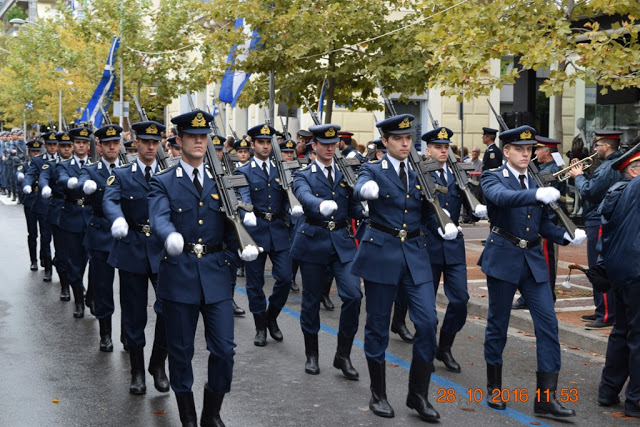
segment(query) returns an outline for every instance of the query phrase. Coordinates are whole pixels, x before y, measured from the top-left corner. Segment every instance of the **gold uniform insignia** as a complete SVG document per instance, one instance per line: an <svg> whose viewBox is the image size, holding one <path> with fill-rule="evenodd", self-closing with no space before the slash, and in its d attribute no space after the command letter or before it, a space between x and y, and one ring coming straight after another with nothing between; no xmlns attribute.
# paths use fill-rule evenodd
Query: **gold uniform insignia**
<svg viewBox="0 0 640 427"><path fill-rule="evenodd" d="M23 168L23 166L21 165L16 169L18 170L22 170Z"/></svg>
<svg viewBox="0 0 640 427"><path fill-rule="evenodd" d="M35 141L33 144L34 149L35 148L39 148L40 146L39 142Z"/></svg>
<svg viewBox="0 0 640 427"><path fill-rule="evenodd" d="M156 125L154 124L151 125L145 129L145 133L147 134L156 135L158 134L158 129Z"/></svg>
<svg viewBox="0 0 640 427"><path fill-rule="evenodd" d="M49 167L49 165L48 164L44 164L42 167L42 170L50 168Z"/></svg>
<svg viewBox="0 0 640 427"><path fill-rule="evenodd" d="M265 124L261 129L260 132L261 135L270 135L271 132L270 131L269 126Z"/></svg>
<svg viewBox="0 0 640 427"><path fill-rule="evenodd" d="M448 139L448 133L446 129L444 128L442 128L439 132L437 136L438 139Z"/></svg>
<svg viewBox="0 0 640 427"><path fill-rule="evenodd" d="M329 129L325 131L324 136L327 137L334 137L336 134L335 129L332 127L329 128Z"/></svg>
<svg viewBox="0 0 640 427"><path fill-rule="evenodd" d="M220 198L218 194L211 194L211 197L215 200L219 200L219 198Z"/></svg>
<svg viewBox="0 0 640 427"><path fill-rule="evenodd" d="M410 127L411 125L410 121L408 117L406 117L398 124L398 128L401 129L405 129Z"/></svg>
<svg viewBox="0 0 640 427"><path fill-rule="evenodd" d="M61 140L65 141L69 141L71 140L70 136L66 133L64 133L61 138Z"/></svg>
<svg viewBox="0 0 640 427"><path fill-rule="evenodd" d="M88 136L89 134L88 130L86 129L82 129L79 133L80 136Z"/></svg>
<svg viewBox="0 0 640 427"><path fill-rule="evenodd" d="M248 145L247 141L246 140L242 140L240 143L240 147L247 147Z"/></svg>
<svg viewBox="0 0 640 427"><path fill-rule="evenodd" d="M528 140L532 139L532 135L530 131L528 129L520 134L520 139L523 140Z"/></svg>
<svg viewBox="0 0 640 427"><path fill-rule="evenodd" d="M202 113L200 112L199 111L191 122L192 127L205 127L206 125L206 121Z"/></svg>
<svg viewBox="0 0 640 427"><path fill-rule="evenodd" d="M291 141L290 141L286 143L285 147L288 148L293 148L294 146L293 142Z"/></svg>
<svg viewBox="0 0 640 427"><path fill-rule="evenodd" d="M116 178L115 175L112 175L108 177L107 181L107 185L112 185Z"/></svg>
<svg viewBox="0 0 640 427"><path fill-rule="evenodd" d="M110 127L105 131L106 136L115 136L117 133L116 129L112 127Z"/></svg>
<svg viewBox="0 0 640 427"><path fill-rule="evenodd" d="M47 138L51 141L55 141L57 140L55 134L56 133L53 133Z"/></svg>
<svg viewBox="0 0 640 427"><path fill-rule="evenodd" d="M221 142L219 138L218 137L214 137L212 140L213 145L221 145Z"/></svg>

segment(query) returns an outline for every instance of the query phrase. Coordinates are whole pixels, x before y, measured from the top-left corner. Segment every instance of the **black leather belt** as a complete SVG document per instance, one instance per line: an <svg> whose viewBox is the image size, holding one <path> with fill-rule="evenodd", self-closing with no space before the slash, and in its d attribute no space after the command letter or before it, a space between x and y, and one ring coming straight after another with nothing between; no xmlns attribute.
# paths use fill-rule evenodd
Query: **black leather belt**
<svg viewBox="0 0 640 427"><path fill-rule="evenodd" d="M75 204L79 206L84 207L84 198L78 199L73 198L66 196L64 196L64 200L73 204Z"/></svg>
<svg viewBox="0 0 640 427"><path fill-rule="evenodd" d="M401 239L402 241L420 236L422 233L420 229L409 231L408 230L389 227L372 221L369 222L369 227L386 233L393 236Z"/></svg>
<svg viewBox="0 0 640 427"><path fill-rule="evenodd" d="M330 231L349 227L350 222L346 220L337 222L333 221L326 221L310 218L305 218L305 222L310 224L319 226L327 229Z"/></svg>
<svg viewBox="0 0 640 427"><path fill-rule="evenodd" d="M149 224L137 224L130 222L128 222L130 228L137 232L142 233L144 233L148 238L152 232Z"/></svg>
<svg viewBox="0 0 640 427"><path fill-rule="evenodd" d="M491 228L491 232L509 241L515 245L523 249L530 249L540 245L542 240L540 236L533 240L528 241L520 238L510 233L503 230L496 226Z"/></svg>
<svg viewBox="0 0 640 427"><path fill-rule="evenodd" d="M197 255L198 258L201 258L203 255L211 253L220 252L224 250L223 244L211 245L196 244L190 243L184 244L184 250L193 254Z"/></svg>
<svg viewBox="0 0 640 427"><path fill-rule="evenodd" d="M277 214L276 214L265 212L254 211L254 214L258 217L260 217L270 222L275 220L278 219L284 219L283 215L281 213Z"/></svg>
<svg viewBox="0 0 640 427"><path fill-rule="evenodd" d="M64 200L65 198L65 196L64 195L56 194L57 193L53 193L52 192L51 197L55 199L60 199Z"/></svg>

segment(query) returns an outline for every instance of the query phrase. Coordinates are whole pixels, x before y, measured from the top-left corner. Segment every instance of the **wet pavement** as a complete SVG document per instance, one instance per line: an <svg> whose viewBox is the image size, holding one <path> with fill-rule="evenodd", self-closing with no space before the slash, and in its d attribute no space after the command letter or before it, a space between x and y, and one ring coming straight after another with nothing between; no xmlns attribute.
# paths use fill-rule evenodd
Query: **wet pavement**
<svg viewBox="0 0 640 427"><path fill-rule="evenodd" d="M73 319L73 303L59 301L59 284L55 273L53 283L42 282L43 270L30 272L22 207L6 203L6 197L0 196L0 384L0 426L180 426L174 394L156 392L151 375L146 374L147 395L133 396L127 393L130 379L128 356L114 333L114 353L98 352L99 337L97 320L86 311L83 319ZM336 305L336 311L321 310L322 330L320 334L320 376L304 374L304 345L299 323L301 293L292 293L278 321L286 339L280 344L269 338L267 347L253 346L254 326L250 315L236 319L235 332L237 345L232 390L225 399L221 414L227 426L332 426L339 425L402 426L425 425L414 412L405 406L411 347L392 334L387 354L387 394L396 414L394 419L381 419L368 411L369 381L362 344L364 319L364 303L352 356L353 365L360 371L360 381L347 381L333 366L340 303L334 288L331 295ZM575 425L580 426L637 425L638 420L618 418L624 407L600 408L595 401L604 357L597 350L601 340L607 341L601 331L585 331L576 321L560 321L563 362L559 386L572 393L574 402L565 404L577 411L577 417L562 421L533 417L533 398L535 390L535 339L527 328L531 321L527 311L514 312L505 353L503 386L511 391L508 411L496 411L488 408L480 398L486 383L483 353L484 325L483 275L475 265L482 247L479 241L487 235L487 225L481 223L473 227L465 227L469 263L470 313L467 323L456 339L452 352L462 367L462 374L449 373L437 360L430 390L430 401L440 413L442 425ZM208 357L201 322L197 331L194 361L196 409L200 411ZM586 263L586 247L561 248L558 282L564 281L563 263ZM559 311L559 318L592 310L592 302L567 291L566 299L573 299L583 305L567 305L568 311ZM236 300L241 307L248 308L243 279L238 279ZM569 327L583 333L583 344L575 346L573 335L564 340ZM155 321L151 304L148 308L147 340L151 340ZM587 286L584 276L574 274L570 283ZM442 295L438 299L440 320L447 299ZM118 307L113 319L114 330L121 320ZM151 349L149 344L145 350L147 363ZM267 289L273 280L267 271ZM116 275L115 293L119 288ZM566 307L561 300L557 307Z"/></svg>

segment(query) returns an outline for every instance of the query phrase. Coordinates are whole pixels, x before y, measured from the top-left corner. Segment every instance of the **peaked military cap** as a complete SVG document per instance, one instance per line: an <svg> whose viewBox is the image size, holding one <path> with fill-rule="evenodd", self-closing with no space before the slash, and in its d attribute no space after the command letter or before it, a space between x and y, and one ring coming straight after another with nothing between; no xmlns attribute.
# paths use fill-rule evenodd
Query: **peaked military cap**
<svg viewBox="0 0 640 427"><path fill-rule="evenodd" d="M137 147L135 143L135 140L129 140L131 141L127 141L123 144L126 150L136 150L137 152Z"/></svg>
<svg viewBox="0 0 640 427"><path fill-rule="evenodd" d="M523 126L500 133L500 139L503 145L509 144L520 145L535 145L537 142L535 138L536 134L536 130L532 127L527 125L523 125Z"/></svg>
<svg viewBox="0 0 640 427"><path fill-rule="evenodd" d="M386 153L387 152L387 148L386 147L382 141L383 140L379 138L379 139L372 140L371 143L375 145L376 149Z"/></svg>
<svg viewBox="0 0 640 427"><path fill-rule="evenodd" d="M294 152L296 144L293 140L289 139L285 141L279 144L281 152Z"/></svg>
<svg viewBox="0 0 640 427"><path fill-rule="evenodd" d="M412 123L415 118L412 114L400 114L378 122L376 123L376 127L382 130L383 134L403 134L412 133L414 130Z"/></svg>
<svg viewBox="0 0 640 427"><path fill-rule="evenodd" d="M59 143L56 137L56 132L52 131L41 134L41 136L42 140L43 139L45 143L55 144Z"/></svg>
<svg viewBox="0 0 640 427"><path fill-rule="evenodd" d="M245 139L241 139L234 142L233 147L235 150L244 149L250 149L251 145L251 143Z"/></svg>
<svg viewBox="0 0 640 427"><path fill-rule="evenodd" d="M226 140L226 138L220 135L214 135L216 134L210 136L215 149L223 149L224 147L224 143Z"/></svg>
<svg viewBox="0 0 640 427"><path fill-rule="evenodd" d="M165 130L165 126L157 122L153 121L145 121L132 124L131 127L135 131L137 138L148 139L158 141L162 139L161 133Z"/></svg>
<svg viewBox="0 0 640 427"><path fill-rule="evenodd" d="M302 129L301 129L297 132L297 136L308 140L312 139L313 135L312 133L306 130Z"/></svg>
<svg viewBox="0 0 640 427"><path fill-rule="evenodd" d="M56 140L57 138L59 144L72 144L72 139L68 132L64 131L56 133Z"/></svg>
<svg viewBox="0 0 640 427"><path fill-rule="evenodd" d="M640 160L640 142L630 149L624 154L613 162L610 166L615 170L622 171L632 163L632 162Z"/></svg>
<svg viewBox="0 0 640 427"><path fill-rule="evenodd" d="M562 143L561 142L547 137L537 135L536 134L535 139L537 142L537 147L544 147L557 149L558 145Z"/></svg>
<svg viewBox="0 0 640 427"><path fill-rule="evenodd" d="M85 127L80 127L78 128L70 129L69 134L73 140L83 140L88 141L90 140L91 130Z"/></svg>
<svg viewBox="0 0 640 427"><path fill-rule="evenodd" d="M339 131L338 134L339 138L343 140L348 141L350 142L354 134L350 132L343 131Z"/></svg>
<svg viewBox="0 0 640 427"><path fill-rule="evenodd" d="M602 130L594 130L595 137L596 141L602 140L605 139L615 139L619 140L622 133L621 131L609 130L604 130L600 129Z"/></svg>
<svg viewBox="0 0 640 427"><path fill-rule="evenodd" d="M171 119L171 122L177 126L179 132L183 132L191 134L208 134L212 133L209 123L213 121L214 116L207 112L197 109L192 111L175 117Z"/></svg>
<svg viewBox="0 0 640 427"><path fill-rule="evenodd" d="M99 129L94 133L95 137L99 139L101 143L102 142L106 142L116 140L120 140L120 135L124 129L118 125L110 124L105 126L104 126Z"/></svg>
<svg viewBox="0 0 640 427"><path fill-rule="evenodd" d="M35 150L39 151L43 148L43 144L40 140L36 139L34 139L27 142L28 151L29 150Z"/></svg>
<svg viewBox="0 0 640 427"><path fill-rule="evenodd" d="M312 133L315 140L321 143L328 144L336 143L339 141L339 137L337 133L341 128L339 125L333 124L324 124L322 125L316 125L309 127L309 131Z"/></svg>
<svg viewBox="0 0 640 427"><path fill-rule="evenodd" d="M176 148L180 148L180 146L177 142L177 136L173 136L168 138L167 139L167 140L172 147Z"/></svg>
<svg viewBox="0 0 640 427"><path fill-rule="evenodd" d="M451 143L450 139L454 133L451 129L444 127L439 127L432 130L422 135L421 139L429 144L430 143L444 143L449 144Z"/></svg>
<svg viewBox="0 0 640 427"><path fill-rule="evenodd" d="M266 124L261 124L256 126L255 126L248 130L246 133L254 139L261 138L270 138L274 135L276 135L276 129Z"/></svg>
<svg viewBox="0 0 640 427"><path fill-rule="evenodd" d="M313 143L311 142L305 144L305 149L304 153L306 154L311 153L316 153L316 152L313 148Z"/></svg>
<svg viewBox="0 0 640 427"><path fill-rule="evenodd" d="M495 136L498 132L498 130L491 128L487 127L483 127L482 129L483 131L483 135L490 135Z"/></svg>

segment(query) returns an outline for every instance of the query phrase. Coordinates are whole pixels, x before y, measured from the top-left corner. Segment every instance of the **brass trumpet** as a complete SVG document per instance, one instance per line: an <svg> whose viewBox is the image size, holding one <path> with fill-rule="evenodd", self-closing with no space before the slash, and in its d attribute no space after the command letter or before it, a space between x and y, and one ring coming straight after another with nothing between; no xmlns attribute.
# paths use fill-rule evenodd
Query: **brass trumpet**
<svg viewBox="0 0 640 427"><path fill-rule="evenodd" d="M578 165L582 164L584 171L593 165L593 160L598 153L595 153L583 159L573 163L561 170L553 174L553 177L557 179L559 182L563 182L571 178L569 174L570 170Z"/></svg>

